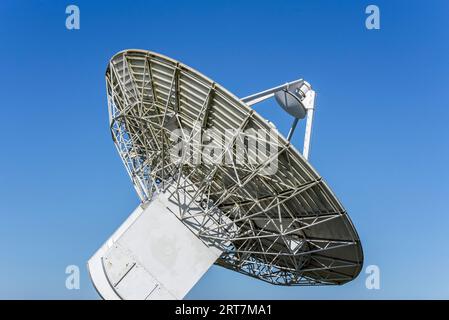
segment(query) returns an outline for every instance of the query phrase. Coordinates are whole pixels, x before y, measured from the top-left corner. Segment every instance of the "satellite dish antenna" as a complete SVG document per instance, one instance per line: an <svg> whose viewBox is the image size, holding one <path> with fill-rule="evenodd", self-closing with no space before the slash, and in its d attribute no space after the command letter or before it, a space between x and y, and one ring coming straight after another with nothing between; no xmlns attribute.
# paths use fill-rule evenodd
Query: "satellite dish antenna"
<svg viewBox="0 0 449 320"><path fill-rule="evenodd" d="M95 288L104 299L182 299L213 263L273 284L290 286L301 285L328 285L343 284L355 278L360 272L363 261L363 253L359 237L344 208L321 177L307 161L315 93L307 82L301 79L240 99L197 71L177 61L156 53L140 50L128 50L117 53L110 61L106 73L110 128L115 145L139 196L141 203L88 262L88 269ZM256 113L251 106L272 96L287 113L295 117L288 139L280 135L269 122ZM307 118L303 156L289 143L296 124L302 118ZM190 155L206 155L205 150L212 150L209 141L222 141L224 147L217 152L219 161L211 161ZM257 132L257 147L267 144L270 155L255 153L249 147L239 154L239 146L248 146Z"/></svg>

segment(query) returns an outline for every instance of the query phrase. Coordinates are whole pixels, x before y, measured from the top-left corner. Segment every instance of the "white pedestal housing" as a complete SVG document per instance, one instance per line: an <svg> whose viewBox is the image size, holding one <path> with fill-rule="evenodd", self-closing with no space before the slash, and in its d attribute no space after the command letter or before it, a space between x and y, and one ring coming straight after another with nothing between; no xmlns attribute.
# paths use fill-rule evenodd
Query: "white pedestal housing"
<svg viewBox="0 0 449 320"><path fill-rule="evenodd" d="M109 239L94 255L88 262L88 269L96 290L105 299L161 300L168 299L182 299L223 252L218 248L209 246L197 237L195 233L179 220L177 216L173 213L176 208L173 203L169 201L165 193L160 193L150 203L139 205L123 224L119 227Z"/></svg>

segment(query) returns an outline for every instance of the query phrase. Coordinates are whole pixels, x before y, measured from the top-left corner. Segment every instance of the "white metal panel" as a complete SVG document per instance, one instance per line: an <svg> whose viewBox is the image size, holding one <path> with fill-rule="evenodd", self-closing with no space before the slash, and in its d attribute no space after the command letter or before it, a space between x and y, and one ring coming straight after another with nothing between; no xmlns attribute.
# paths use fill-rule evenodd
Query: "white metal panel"
<svg viewBox="0 0 449 320"><path fill-rule="evenodd" d="M134 212L89 261L89 270L96 288L104 299L182 299L221 254L221 249L207 246L168 209L170 203L164 193L160 193L154 200Z"/></svg>
<svg viewBox="0 0 449 320"><path fill-rule="evenodd" d="M136 261L130 258L130 256L123 252L123 250L116 242L107 252L102 260L104 269L106 273L111 284L115 287L130 270L136 265Z"/></svg>
<svg viewBox="0 0 449 320"><path fill-rule="evenodd" d="M88 271L95 288L102 298L108 300L119 300L120 298L114 288L111 284L106 274L103 261L103 257L105 257L109 249L114 246L114 243L119 236L128 228L143 211L142 205L139 205L132 213L122 224L106 242L88 261Z"/></svg>
<svg viewBox="0 0 449 320"><path fill-rule="evenodd" d="M155 198L138 218L118 240L119 244L131 252L136 261L152 274L162 286L166 288L172 295L181 300L216 260L221 253L218 249L208 247L167 209L167 203L164 193Z"/></svg>
<svg viewBox="0 0 449 320"><path fill-rule="evenodd" d="M135 263L132 268L128 272L115 287L115 288L118 293L123 299L130 300L144 300L148 298L151 294L158 286L158 282L141 266Z"/></svg>

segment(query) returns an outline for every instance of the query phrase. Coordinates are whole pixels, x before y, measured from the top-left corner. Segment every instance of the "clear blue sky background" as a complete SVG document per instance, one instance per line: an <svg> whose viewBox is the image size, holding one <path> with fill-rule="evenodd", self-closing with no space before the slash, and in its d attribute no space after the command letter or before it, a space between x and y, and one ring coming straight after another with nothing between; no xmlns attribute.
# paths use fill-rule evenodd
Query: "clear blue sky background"
<svg viewBox="0 0 449 320"><path fill-rule="evenodd" d="M98 297L89 280L85 265L87 260L138 204L138 198L115 150L109 133L104 76L107 61L115 52L128 48L147 49L168 55L201 71L240 97L302 76L310 81L318 93L316 119L312 139L311 162L341 199L359 232L364 247L365 265L377 264L381 271L381 290L366 290L364 272L354 281L341 287L276 287L214 266L186 298L274 298L297 299L320 298L449 298L449 171L447 167L449 160L449 2L445 1L243 1L136 1L74 1L4 1L0 3L0 92L1 96L0 199L0 298L23 298L94 299ZM291 120L272 103L256 108L262 115L272 120L285 133ZM81 30L71 32L65 28L65 7L73 2L81 9ZM371 32L365 28L365 7L373 2L381 9L381 30ZM77 264L82 270L80 291L65 289L65 266ZM295 143L300 147L302 138L298 132Z"/></svg>

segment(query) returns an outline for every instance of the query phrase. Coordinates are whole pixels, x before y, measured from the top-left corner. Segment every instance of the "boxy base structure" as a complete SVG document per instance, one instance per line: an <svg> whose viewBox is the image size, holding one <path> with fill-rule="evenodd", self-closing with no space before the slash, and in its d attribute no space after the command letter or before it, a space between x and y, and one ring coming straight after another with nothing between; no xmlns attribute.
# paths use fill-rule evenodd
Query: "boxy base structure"
<svg viewBox="0 0 449 320"><path fill-rule="evenodd" d="M189 228L174 215L172 209L173 205L165 193L159 193L151 202L139 205L129 217L94 255L88 262L89 273L96 289L103 299L148 300L182 299L223 252L219 248L208 245L196 236L193 227Z"/></svg>

